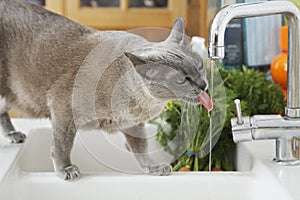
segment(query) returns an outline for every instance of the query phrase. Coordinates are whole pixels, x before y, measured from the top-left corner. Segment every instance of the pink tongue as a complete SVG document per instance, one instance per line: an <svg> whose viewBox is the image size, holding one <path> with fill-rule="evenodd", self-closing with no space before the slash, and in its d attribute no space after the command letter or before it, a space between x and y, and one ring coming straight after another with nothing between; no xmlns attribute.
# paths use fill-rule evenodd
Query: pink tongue
<svg viewBox="0 0 300 200"><path fill-rule="evenodd" d="M211 99L205 91L204 91L198 96L197 97L198 99L203 106L209 111L211 111L213 108L213 103Z"/></svg>

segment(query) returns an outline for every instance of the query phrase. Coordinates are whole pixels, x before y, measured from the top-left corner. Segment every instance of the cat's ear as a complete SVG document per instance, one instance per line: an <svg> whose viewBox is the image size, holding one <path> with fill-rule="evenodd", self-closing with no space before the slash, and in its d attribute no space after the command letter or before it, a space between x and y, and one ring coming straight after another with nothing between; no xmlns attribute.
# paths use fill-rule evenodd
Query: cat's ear
<svg viewBox="0 0 300 200"><path fill-rule="evenodd" d="M185 30L184 19L182 17L178 17L180 18L177 18L174 24L170 34L166 40L166 41L171 42L175 42L179 44L185 44Z"/></svg>
<svg viewBox="0 0 300 200"><path fill-rule="evenodd" d="M124 52L125 56L131 61L134 66L137 66L146 64L147 62L145 59L140 56L138 56L134 54L128 52Z"/></svg>
<svg viewBox="0 0 300 200"><path fill-rule="evenodd" d="M124 53L129 59L131 61L135 68L138 73L138 74L147 79L151 79L156 76L159 71L157 67L153 66L151 68L151 63L147 62L145 59L140 56L138 56L134 54L128 52L124 52Z"/></svg>
<svg viewBox="0 0 300 200"><path fill-rule="evenodd" d="M135 68L138 74L142 77L148 80L155 80L160 79L160 78L162 75L162 73L158 66L154 66L150 64L144 64L146 65L142 65L138 66Z"/></svg>

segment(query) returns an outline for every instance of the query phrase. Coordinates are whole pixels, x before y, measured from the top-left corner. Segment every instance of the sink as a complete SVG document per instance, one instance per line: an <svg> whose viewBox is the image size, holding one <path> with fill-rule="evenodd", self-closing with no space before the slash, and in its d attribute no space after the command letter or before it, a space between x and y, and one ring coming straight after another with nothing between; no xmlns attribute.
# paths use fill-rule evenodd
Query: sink
<svg viewBox="0 0 300 200"><path fill-rule="evenodd" d="M70 199L74 200L81 199L163 199L209 199L214 200L223 199L238 200L242 199L247 200L268 199L277 200L293 200L300 196L300 192L296 189L300 184L300 168L279 166L272 163L272 157L274 142L266 141L238 144L237 148L236 163L237 171L233 172L173 172L170 176L164 177L151 176L143 173L131 153L127 151L122 134L106 135L98 131L82 132L77 136L72 153L73 162L78 165L83 175L79 180L72 182L63 181L54 174L50 156L51 125L48 121L39 122L19 119L14 121L17 128L23 131L29 131L28 138L24 144L14 145L0 144L0 193L1 199L17 200L54 199ZM146 128L151 136L155 133L155 127L150 125Z"/></svg>

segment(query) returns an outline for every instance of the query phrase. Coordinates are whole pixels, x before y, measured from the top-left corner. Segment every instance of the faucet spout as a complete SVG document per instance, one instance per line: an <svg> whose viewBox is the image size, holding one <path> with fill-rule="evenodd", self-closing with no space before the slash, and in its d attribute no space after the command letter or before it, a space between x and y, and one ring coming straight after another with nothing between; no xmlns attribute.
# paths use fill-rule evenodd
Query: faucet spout
<svg viewBox="0 0 300 200"><path fill-rule="evenodd" d="M227 24L233 19L273 15L280 14L284 14L287 18L289 27L288 58L288 62L287 105L285 113L287 118L300 118L300 14L298 8L292 3L288 1L266 1L268 2L250 3L245 3L230 5L221 9L214 19L211 26L209 40L209 57L212 59L223 59L225 55L224 42L225 31Z"/></svg>

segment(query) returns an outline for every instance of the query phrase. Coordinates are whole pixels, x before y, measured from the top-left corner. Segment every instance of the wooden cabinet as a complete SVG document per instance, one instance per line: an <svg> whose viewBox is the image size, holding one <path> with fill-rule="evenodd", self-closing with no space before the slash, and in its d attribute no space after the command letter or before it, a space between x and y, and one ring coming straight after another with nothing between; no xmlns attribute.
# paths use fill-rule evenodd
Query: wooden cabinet
<svg viewBox="0 0 300 200"><path fill-rule="evenodd" d="M165 8L145 8L129 7L129 0L120 0L120 7L81 7L81 0L46 0L46 8L52 11L56 12L65 16L79 23L99 29L123 29L123 30L140 27L161 27L170 28L174 22L177 17L182 16L187 19L188 0L168 0L168 6Z"/></svg>
<svg viewBox="0 0 300 200"><path fill-rule="evenodd" d="M171 28L176 18L180 16L184 17L186 23L186 27L188 35L199 35L206 38L207 32L206 18L207 12L207 0L168 0L168 6L165 8L144 8L130 7L129 2L131 0L119 0L120 2L118 7L83 7L80 0L45 0L46 8L52 11L65 16L79 23L102 30L113 29L126 30L141 27L158 27Z"/></svg>
<svg viewBox="0 0 300 200"><path fill-rule="evenodd" d="M67 17L65 11L65 0L45 0L45 8L58 14L63 15Z"/></svg>

